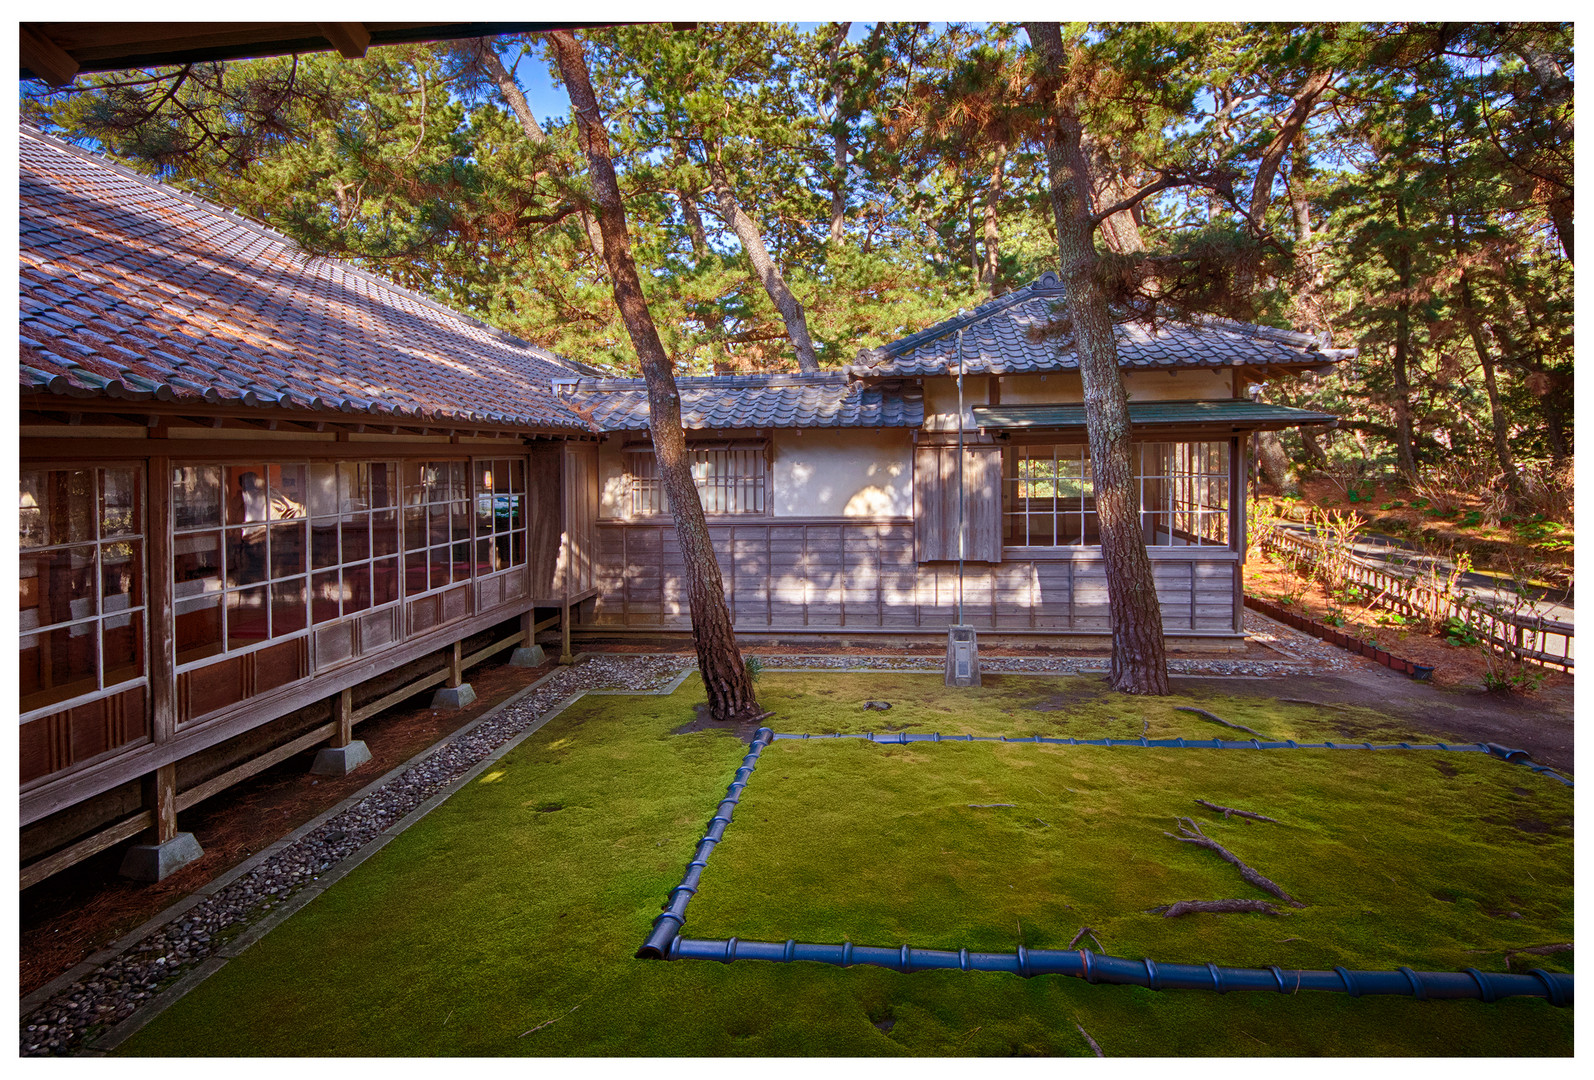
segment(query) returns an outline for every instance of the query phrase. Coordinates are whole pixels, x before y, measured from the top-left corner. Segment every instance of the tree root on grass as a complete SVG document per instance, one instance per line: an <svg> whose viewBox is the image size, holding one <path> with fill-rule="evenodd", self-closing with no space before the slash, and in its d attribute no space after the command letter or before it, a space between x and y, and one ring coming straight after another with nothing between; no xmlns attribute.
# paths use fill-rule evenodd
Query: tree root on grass
<svg viewBox="0 0 1594 1080"><path fill-rule="evenodd" d="M1167 836L1181 842L1188 842L1212 851L1237 868L1246 881L1296 908L1307 906L1291 896L1281 887L1250 867L1220 844L1204 835L1195 820L1188 818L1178 818L1181 835L1164 832Z"/></svg>
<svg viewBox="0 0 1594 1080"><path fill-rule="evenodd" d="M1218 805L1199 798L1195 800L1198 804L1214 811L1221 812L1226 819L1232 815L1264 822L1281 823L1276 819L1252 812Z"/></svg>
<svg viewBox="0 0 1594 1080"><path fill-rule="evenodd" d="M1224 726L1246 732L1259 739L1267 737L1246 726L1225 720L1208 711L1199 708L1198 707L1174 707L1175 711L1181 711L1195 714Z"/></svg>
<svg viewBox="0 0 1594 1080"><path fill-rule="evenodd" d="M1105 948L1095 934L1092 928L1087 925L1080 928L1069 942L1066 948L1071 949L1084 937L1088 935L1091 939L1096 944L1097 948L1105 952Z"/></svg>
<svg viewBox="0 0 1594 1080"><path fill-rule="evenodd" d="M1089 1045L1098 1058L1105 1058L1105 1054L1097 1043L1076 1020L1076 1028Z"/></svg>
<svg viewBox="0 0 1594 1080"><path fill-rule="evenodd" d="M1276 915L1283 914L1269 902L1252 899L1224 899L1208 901L1182 901L1167 905L1147 909L1149 913L1160 913L1165 918L1173 918L1194 913L1212 913L1216 914L1237 913L1262 913Z"/></svg>
<svg viewBox="0 0 1594 1080"><path fill-rule="evenodd" d="M1513 957L1526 955L1533 956L1544 956L1562 952L1573 951L1573 943L1568 942L1504 950L1504 958L1507 971L1511 970ZM1496 950L1467 950L1471 953L1488 953Z"/></svg>

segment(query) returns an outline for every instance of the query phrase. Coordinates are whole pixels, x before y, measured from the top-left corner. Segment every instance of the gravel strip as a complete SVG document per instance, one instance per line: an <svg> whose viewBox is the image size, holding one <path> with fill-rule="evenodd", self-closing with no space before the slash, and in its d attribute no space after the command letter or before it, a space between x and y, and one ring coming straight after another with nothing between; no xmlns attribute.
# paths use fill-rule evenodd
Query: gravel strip
<svg viewBox="0 0 1594 1080"><path fill-rule="evenodd" d="M93 971L84 975L19 1020L21 1056L68 1055L81 1048L86 1035L116 1024L210 957L335 865L373 841L395 823L573 693L610 688L638 692L662 687L693 663L692 657L651 655L591 656L574 667L556 669L552 677L513 705L453 739L344 812L327 821Z"/></svg>

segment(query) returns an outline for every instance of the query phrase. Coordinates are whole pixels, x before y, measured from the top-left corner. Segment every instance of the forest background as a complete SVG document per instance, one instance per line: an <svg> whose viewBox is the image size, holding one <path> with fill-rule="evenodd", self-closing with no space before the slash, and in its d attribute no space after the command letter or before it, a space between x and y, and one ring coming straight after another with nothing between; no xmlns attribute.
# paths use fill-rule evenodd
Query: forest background
<svg viewBox="0 0 1594 1080"><path fill-rule="evenodd" d="M1571 521L1573 422L1572 32L1570 24L1065 24L1063 30L1082 86L1097 210L1140 199L1107 217L1097 239L1122 318L1230 318L1311 332L1360 354L1333 374L1263 387L1267 400L1334 411L1342 424L1322 438L1290 432L1259 447L1270 481L1287 492L1311 469L1348 495L1363 478L1393 476L1410 492L1476 493L1488 522ZM647 302L678 373L828 368L1024 284L1057 263L1031 43L1020 24L707 24L622 26L581 34L607 125ZM570 113L537 114L524 89L559 83L543 39L533 36L372 49L361 62L324 54L96 76L62 90L23 83L22 118L271 225L316 253L340 256L578 361L632 375L638 364L615 304Z"/></svg>

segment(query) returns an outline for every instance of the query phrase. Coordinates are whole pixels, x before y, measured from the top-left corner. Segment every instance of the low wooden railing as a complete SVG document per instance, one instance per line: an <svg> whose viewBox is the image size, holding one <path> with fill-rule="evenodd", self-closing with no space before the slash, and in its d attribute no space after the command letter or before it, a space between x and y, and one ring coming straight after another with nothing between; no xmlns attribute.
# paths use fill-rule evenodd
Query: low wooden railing
<svg viewBox="0 0 1594 1080"><path fill-rule="evenodd" d="M1339 580L1335 589L1354 584L1373 595L1372 605L1441 624L1452 618L1462 621L1478 638L1504 655L1570 671L1573 666L1573 624L1528 612L1510 611L1440 588L1418 576L1406 576L1375 565L1347 552L1333 559ZM1280 555L1308 572L1317 568L1324 554L1318 542L1273 528L1262 530L1259 542L1263 552Z"/></svg>

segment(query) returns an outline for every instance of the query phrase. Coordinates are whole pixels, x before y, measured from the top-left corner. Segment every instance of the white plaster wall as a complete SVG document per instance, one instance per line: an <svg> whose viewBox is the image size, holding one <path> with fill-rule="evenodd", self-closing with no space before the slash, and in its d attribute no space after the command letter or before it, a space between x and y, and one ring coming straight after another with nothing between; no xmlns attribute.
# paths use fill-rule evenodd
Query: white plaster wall
<svg viewBox="0 0 1594 1080"><path fill-rule="evenodd" d="M799 435L794 429L774 432L773 489L772 510L775 517L847 516L852 517L912 516L912 433L907 429L810 429Z"/></svg>
<svg viewBox="0 0 1594 1080"><path fill-rule="evenodd" d="M1234 373L1229 369L1185 369L1172 371L1124 371L1125 390L1131 401L1204 400L1232 398ZM1000 383L1000 396L1002 404L1078 403L1082 401L1082 388L1078 372L1056 372L1045 375L1003 376ZM955 406L945 411L955 413Z"/></svg>
<svg viewBox="0 0 1594 1080"><path fill-rule="evenodd" d="M635 436L611 435L600 442L597 473L599 488L599 518L615 518L624 517L629 504L629 488L625 458L620 449L627 439Z"/></svg>
<svg viewBox="0 0 1594 1080"><path fill-rule="evenodd" d="M772 514L777 517L847 517L912 516L912 443L909 429L812 429L799 434L794 430L777 430L773 437ZM598 464L599 518L610 519L626 517L629 491L626 456L621 450L628 436L611 436L600 443Z"/></svg>
<svg viewBox="0 0 1594 1080"><path fill-rule="evenodd" d="M957 387L955 378L927 377L924 381L925 413L925 429L930 431L957 430ZM989 403L989 378L985 376L965 376L963 391L966 427L974 427L970 408Z"/></svg>

